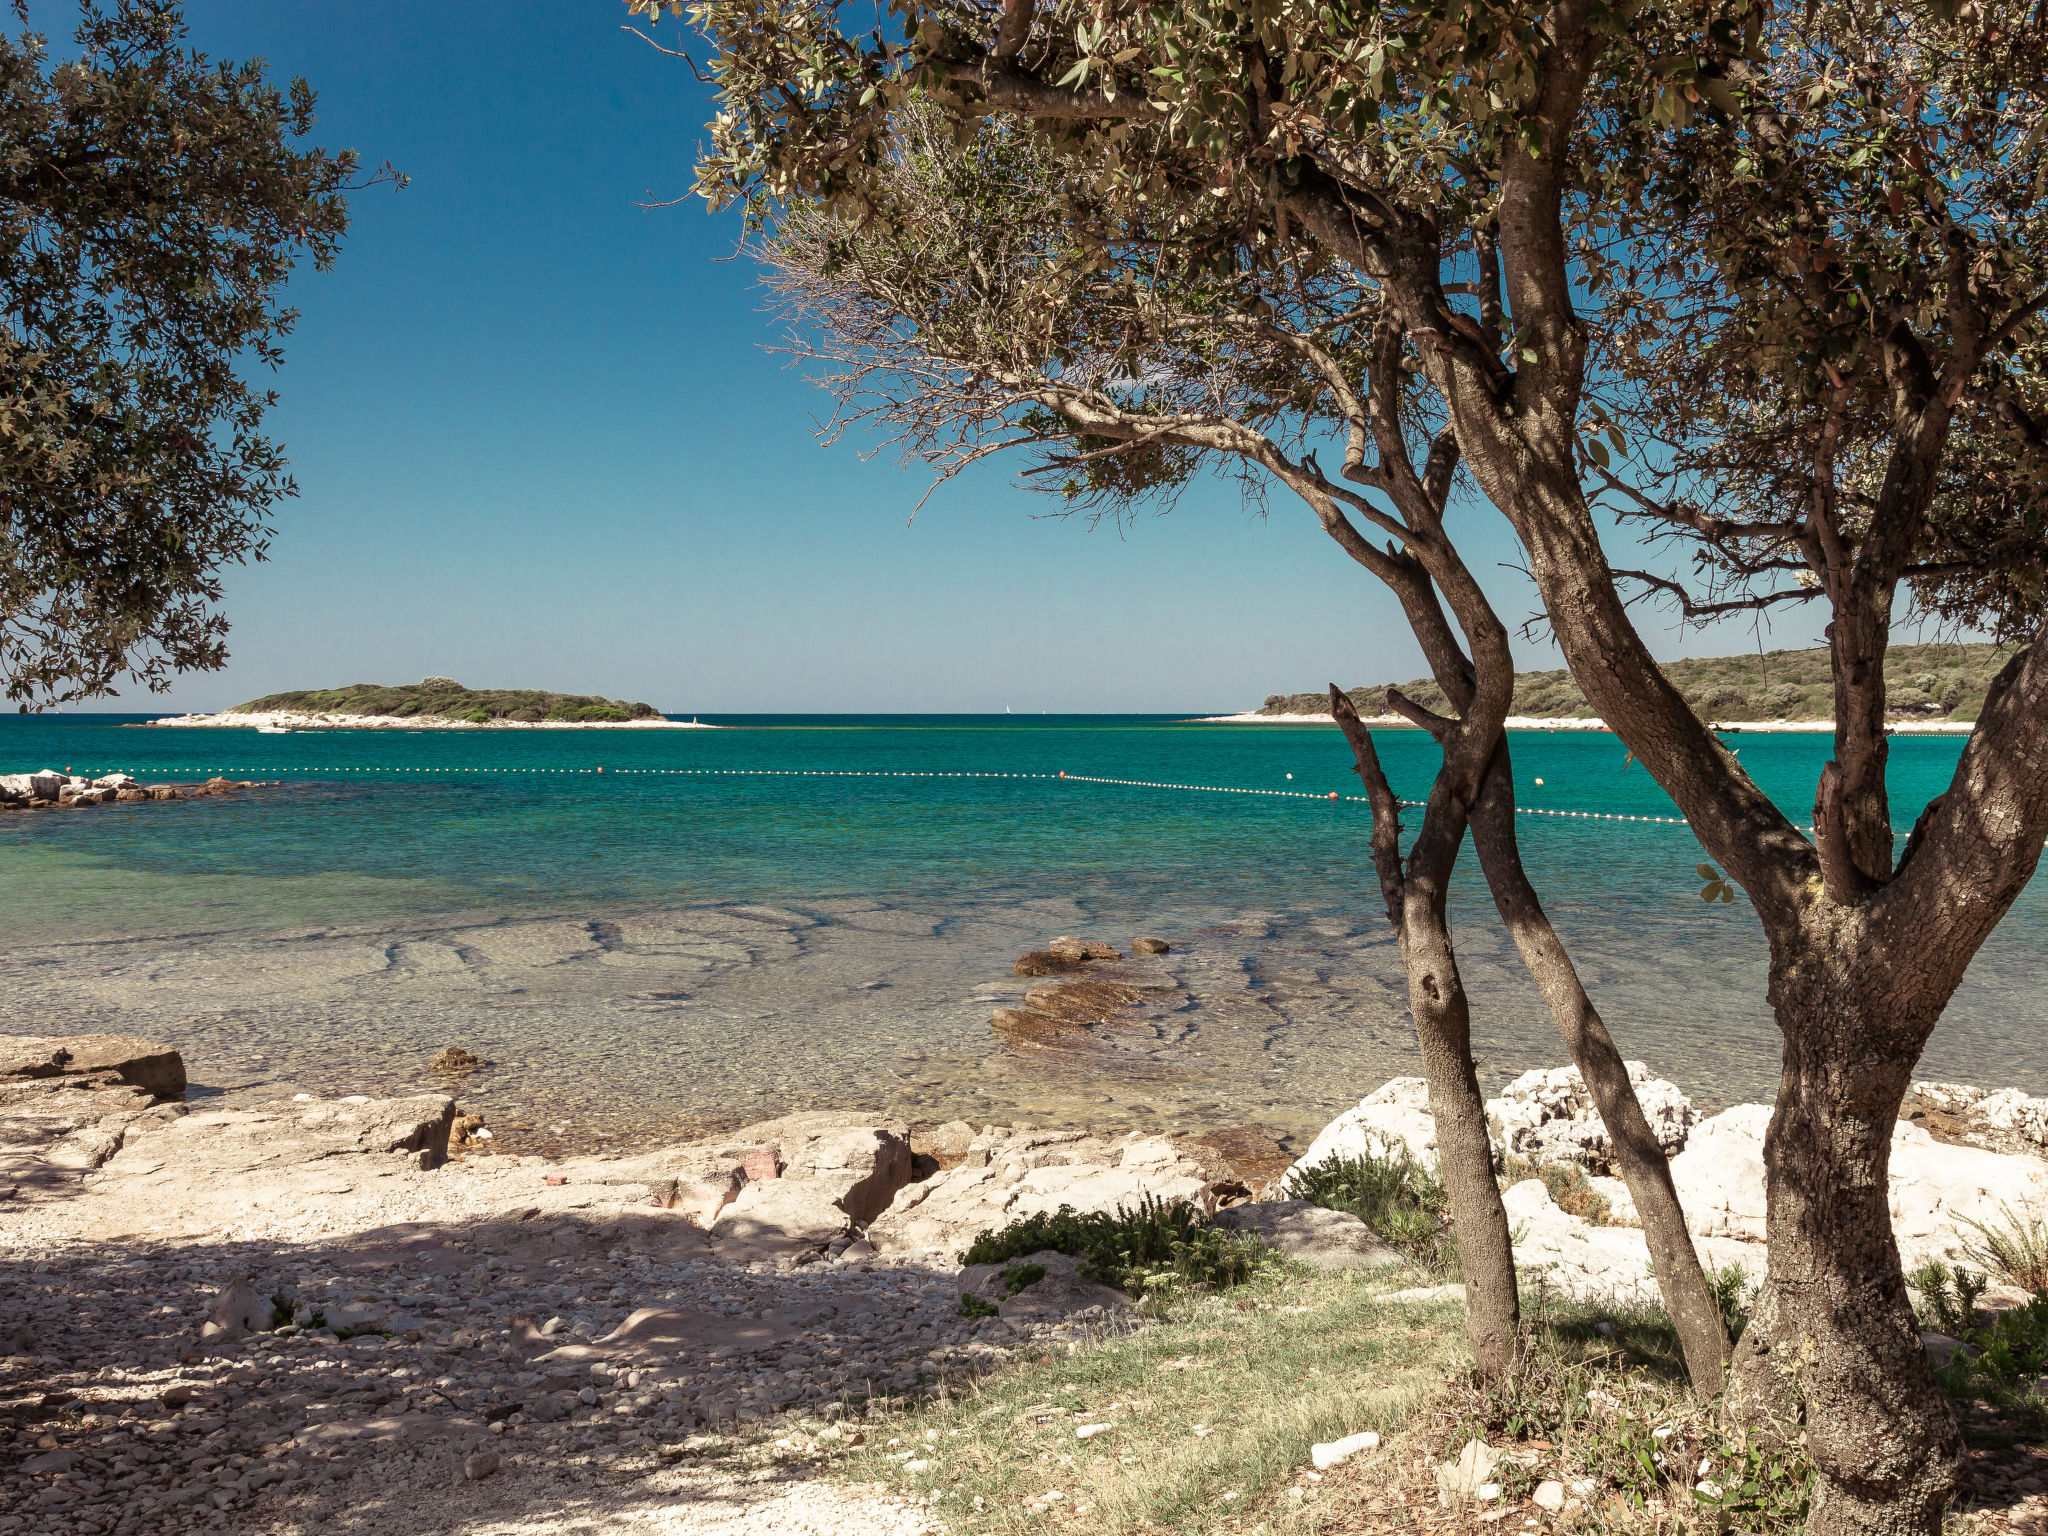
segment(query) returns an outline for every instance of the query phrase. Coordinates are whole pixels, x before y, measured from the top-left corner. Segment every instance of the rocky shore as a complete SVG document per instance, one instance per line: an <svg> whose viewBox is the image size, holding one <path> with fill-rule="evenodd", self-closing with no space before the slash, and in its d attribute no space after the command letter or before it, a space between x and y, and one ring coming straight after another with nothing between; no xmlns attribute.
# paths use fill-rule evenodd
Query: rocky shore
<svg viewBox="0 0 2048 1536"><path fill-rule="evenodd" d="M1279 1197L1288 1155L1255 1135L1059 1131L955 1122L933 1128L842 1112L791 1115L674 1146L554 1159L493 1153L488 1125L443 1093L377 1101L360 1096L222 1109L184 1103L185 1065L176 1052L142 1039L90 1036L0 1040L0 1466L0 1532L310 1531L551 1530L582 1519L633 1532L922 1532L936 1528L913 1499L816 1481L818 1459L891 1425L890 1412L913 1395L946 1393L1013 1358L1144 1325L1128 1301L1047 1254L1043 1276L1011 1292L987 1266L962 1271L959 1255L977 1234L1029 1215L1183 1199L1309 1264L1368 1271L1389 1300L1430 1295L1356 1219ZM1923 1083L1894 1142L1894 1214L1907 1259L1961 1256L1967 1221L2048 1196L2048 1101ZM1646 1294L1648 1259L1575 1074L1524 1073L1488 1109L1502 1157L1577 1164L1610 1202L1603 1221L1562 1212L1538 1178L1508 1189L1524 1267L1582 1295ZM1682 1091L1633 1067L1709 1262L1762 1270L1762 1105L1700 1117ZM1418 1079L1395 1079L1327 1127L1296 1165L1398 1142L1428 1159L1435 1139Z"/></svg>
<svg viewBox="0 0 2048 1536"><path fill-rule="evenodd" d="M233 781L221 776L192 784L142 784L126 773L90 778L47 769L36 772L0 776L0 811L84 808L103 804L171 801L220 795L267 786L254 781Z"/></svg>

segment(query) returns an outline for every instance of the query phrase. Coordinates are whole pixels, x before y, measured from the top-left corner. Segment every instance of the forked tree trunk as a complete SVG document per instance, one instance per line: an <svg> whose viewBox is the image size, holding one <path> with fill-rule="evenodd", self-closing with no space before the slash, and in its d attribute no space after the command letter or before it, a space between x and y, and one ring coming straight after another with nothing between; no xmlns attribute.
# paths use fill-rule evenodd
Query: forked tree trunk
<svg viewBox="0 0 2048 1536"><path fill-rule="evenodd" d="M1905 1004L1893 991L1861 988L1836 956L1815 945L1791 963L1774 959L1772 996L1787 1043L1779 1093L1765 1143L1770 1295L1737 1357L1729 1407L1767 1434L1790 1433L1789 1415L1803 1408L1805 1440L1818 1476L1808 1536L1926 1536L1941 1529L1943 1510L1957 1486L1961 1443L1956 1419L1936 1387L1909 1300L1892 1227L1889 1199L1889 1155L1899 1109L1926 1033L1899 1017Z"/></svg>
<svg viewBox="0 0 2048 1536"><path fill-rule="evenodd" d="M1498 910L1549 1007L1611 1140L1614 1161L1629 1189L1648 1246L1657 1283L1680 1340L1693 1390L1703 1399L1720 1394L1730 1350L1725 1323L1694 1246L1663 1149L1650 1128L1620 1052L1586 992L1523 867L1516 833L1511 756L1504 737L1470 817L1474 844Z"/></svg>

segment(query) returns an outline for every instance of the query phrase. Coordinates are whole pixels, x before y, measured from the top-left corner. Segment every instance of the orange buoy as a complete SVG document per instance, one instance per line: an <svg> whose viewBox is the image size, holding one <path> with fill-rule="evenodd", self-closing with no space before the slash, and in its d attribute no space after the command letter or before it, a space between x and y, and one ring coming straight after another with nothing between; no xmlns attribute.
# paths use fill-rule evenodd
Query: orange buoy
<svg viewBox="0 0 2048 1536"><path fill-rule="evenodd" d="M1337 801L1340 797L1338 792L1329 792L1328 798L1332 801Z"/></svg>

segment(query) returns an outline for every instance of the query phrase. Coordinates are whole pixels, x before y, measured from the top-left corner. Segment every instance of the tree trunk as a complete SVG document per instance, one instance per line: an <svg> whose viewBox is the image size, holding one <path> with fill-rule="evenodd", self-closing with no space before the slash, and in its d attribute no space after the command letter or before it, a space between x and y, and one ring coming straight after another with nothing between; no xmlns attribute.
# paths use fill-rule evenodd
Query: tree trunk
<svg viewBox="0 0 2048 1536"><path fill-rule="evenodd" d="M1494 1167L1483 1097L1470 1054L1469 1003L1456 967L1447 922L1411 911L1402 936L1402 951L1409 978L1410 1003L1428 1084L1440 1169L1450 1203L1456 1244L1464 1276L1471 1341L1479 1373L1489 1381L1502 1377L1515 1362L1519 1329L1519 1308L1510 1229Z"/></svg>
<svg viewBox="0 0 2048 1536"><path fill-rule="evenodd" d="M1664 1151L1650 1129L1620 1053L1548 919L1522 864L1515 825L1511 755L1504 736L1471 813L1473 843L1501 916L1548 1005L1610 1137L1615 1162L1633 1197L1664 1303L1679 1336L1693 1390L1702 1399L1720 1394L1730 1347L1725 1324L1692 1241Z"/></svg>
<svg viewBox="0 0 2048 1536"><path fill-rule="evenodd" d="M1331 709L1351 748L1372 809L1372 854L1391 925L1399 942L1434 1120L1440 1174L1445 1185L1466 1286L1468 1327L1478 1369L1485 1380L1497 1380L1513 1367L1519 1343L1519 1311L1510 1230L1493 1168L1490 1138L1470 1049L1470 1005L1457 968L1447 913L1447 886L1466 832L1469 795L1459 795L1449 782L1454 770L1449 753L1437 777L1411 856L1403 863L1400 847L1401 808L1381 765L1371 737L1340 688L1330 686Z"/></svg>
<svg viewBox="0 0 2048 1536"><path fill-rule="evenodd" d="M1791 1383L1803 1405L1807 1445L1817 1476L1808 1536L1936 1536L1959 1478L1960 1438L1956 1420L1935 1385L1906 1291L1889 1207L1889 1156L1899 1108L1926 1032L1900 1017L1905 989L1857 987L1852 968L1816 944L1790 963L1774 956L1772 994L1786 1042L1780 1090L1765 1144L1771 1316L1738 1357L1731 1409L1769 1415Z"/></svg>

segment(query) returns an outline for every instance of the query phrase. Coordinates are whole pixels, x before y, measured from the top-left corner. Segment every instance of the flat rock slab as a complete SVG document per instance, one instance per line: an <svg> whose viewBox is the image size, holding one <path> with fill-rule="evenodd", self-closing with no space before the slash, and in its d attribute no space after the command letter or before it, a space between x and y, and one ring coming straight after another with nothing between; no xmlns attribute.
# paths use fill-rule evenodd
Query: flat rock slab
<svg viewBox="0 0 2048 1536"><path fill-rule="evenodd" d="M790 1341L803 1331L794 1319L737 1317L685 1308L640 1308L611 1333L590 1342L566 1344L534 1358L536 1362L572 1364L616 1358L626 1354L642 1355L729 1347L739 1351L760 1350Z"/></svg>
<svg viewBox="0 0 2048 1536"><path fill-rule="evenodd" d="M180 1052L164 1044L138 1037L99 1034L60 1037L0 1036L0 1078L42 1078L110 1071L118 1081L143 1090L161 1100L183 1100L187 1084L185 1067Z"/></svg>
<svg viewBox="0 0 2048 1536"><path fill-rule="evenodd" d="M1269 1247L1316 1269L1332 1271L1375 1269L1405 1263L1404 1257L1353 1214L1321 1208L1303 1200L1245 1204L1220 1211L1213 1221L1216 1227L1256 1236Z"/></svg>

